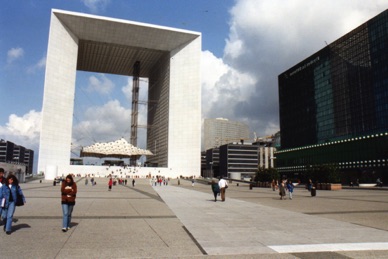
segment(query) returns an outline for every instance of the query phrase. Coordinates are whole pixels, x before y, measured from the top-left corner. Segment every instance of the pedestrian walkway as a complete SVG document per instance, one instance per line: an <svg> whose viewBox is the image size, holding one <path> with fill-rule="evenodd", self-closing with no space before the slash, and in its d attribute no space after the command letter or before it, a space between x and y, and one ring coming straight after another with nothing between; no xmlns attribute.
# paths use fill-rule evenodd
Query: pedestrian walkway
<svg viewBox="0 0 388 259"><path fill-rule="evenodd" d="M169 187L155 187L156 191L190 232L201 247L209 255L255 254L320 252L368 250L388 250L388 232L386 231L357 225L345 222L319 217L261 205L236 199L227 198L226 202L214 202L208 186L209 193L201 192L187 188Z"/></svg>
<svg viewBox="0 0 388 259"><path fill-rule="evenodd" d="M112 191L108 191L108 178L96 178L96 186L85 185L83 180L77 182L78 192L70 230L64 233L61 231L62 215L60 196L60 185L53 186L52 181L43 183L33 182L21 185L27 201L25 205L16 209L15 217L18 221L14 223L11 235L0 234L0 258L140 258L168 258L204 255L182 224L152 188L146 180L136 180L136 187L119 185L113 186Z"/></svg>
<svg viewBox="0 0 388 259"><path fill-rule="evenodd" d="M231 184L227 192L226 202L214 202L210 186L198 184L192 187L190 181L181 181L181 186L174 180L167 186L150 186L149 180L137 178L135 188L131 184L115 186L108 192L108 178L96 178L97 186L85 185L83 179L78 178L78 191L76 205L74 209L71 229L65 233L61 232L62 213L60 203L60 185L53 186L52 182L37 181L21 184L27 200L25 206L16 208L15 219L11 235L0 234L0 258L187 258L329 258L381 258L388 257L388 229L386 221L386 209L375 210L370 206L363 214L367 222L369 217L381 222L377 225L368 222L355 224L346 221L352 213L335 215L331 214L338 204L349 204L354 203L386 208L388 201L381 191L377 193L365 191L361 193L352 190L351 196L343 195L349 192L329 192L324 195L320 193L314 199L310 199L301 191L297 190L292 201L279 201L275 194L270 190L258 188L250 191L247 186L237 187ZM318 209L300 213L302 202L314 208L326 204L333 204L332 210ZM279 205L280 209L271 205ZM342 217L337 219L327 217Z"/></svg>

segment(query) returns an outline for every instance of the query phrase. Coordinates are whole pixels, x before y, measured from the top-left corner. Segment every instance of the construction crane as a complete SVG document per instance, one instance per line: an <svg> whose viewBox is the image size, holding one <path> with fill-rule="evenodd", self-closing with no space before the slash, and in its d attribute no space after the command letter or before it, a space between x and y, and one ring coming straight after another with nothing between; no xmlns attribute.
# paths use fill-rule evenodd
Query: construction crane
<svg viewBox="0 0 388 259"><path fill-rule="evenodd" d="M133 146L137 146L137 139L138 119L138 110L139 86L140 66L140 61L136 61L133 68L134 73L133 74L132 98L132 104L131 125L131 137L130 141Z"/></svg>

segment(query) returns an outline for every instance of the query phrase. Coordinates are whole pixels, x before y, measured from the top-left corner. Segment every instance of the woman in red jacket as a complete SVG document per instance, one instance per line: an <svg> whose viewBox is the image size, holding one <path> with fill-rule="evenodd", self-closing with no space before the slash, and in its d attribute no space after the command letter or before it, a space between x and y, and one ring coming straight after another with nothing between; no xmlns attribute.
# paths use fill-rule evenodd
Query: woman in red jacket
<svg viewBox="0 0 388 259"><path fill-rule="evenodd" d="M62 202L63 220L62 231L65 232L70 229L71 218L73 209L74 208L77 190L77 186L73 179L72 174L71 176L70 174L66 176L65 181L62 182L61 190L62 196Z"/></svg>
<svg viewBox="0 0 388 259"><path fill-rule="evenodd" d="M111 191L113 183L113 181L111 177L108 182L108 190Z"/></svg>

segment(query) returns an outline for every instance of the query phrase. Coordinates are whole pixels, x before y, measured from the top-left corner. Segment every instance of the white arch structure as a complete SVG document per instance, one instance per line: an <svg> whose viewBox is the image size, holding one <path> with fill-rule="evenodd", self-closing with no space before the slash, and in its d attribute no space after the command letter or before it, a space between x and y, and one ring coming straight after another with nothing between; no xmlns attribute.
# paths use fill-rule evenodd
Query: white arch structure
<svg viewBox="0 0 388 259"><path fill-rule="evenodd" d="M147 77L149 81L148 100L157 100L153 105L149 105L147 117L149 127L147 131L147 148L155 154L147 160L171 172L171 176L180 175L200 175L201 110L200 64L201 46L201 34L196 32L98 16L53 9L51 15L45 77L38 168L38 172L45 172L47 179L70 172L75 173L77 169L70 166L70 155L76 74L77 70L133 76L133 64L139 60L141 65L140 77Z"/></svg>

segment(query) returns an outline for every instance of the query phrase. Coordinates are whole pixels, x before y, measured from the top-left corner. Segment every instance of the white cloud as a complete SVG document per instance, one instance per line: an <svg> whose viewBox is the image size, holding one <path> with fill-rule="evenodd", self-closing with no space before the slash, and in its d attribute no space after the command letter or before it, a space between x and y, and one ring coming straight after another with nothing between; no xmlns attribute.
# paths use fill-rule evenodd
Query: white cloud
<svg viewBox="0 0 388 259"><path fill-rule="evenodd" d="M131 109L127 109L122 106L118 100L112 100L99 107L91 107L86 110L84 116L84 120L73 127L73 147L76 149L85 146L93 144L96 142L103 142L114 141L122 137L123 137L129 141L131 130ZM145 148L145 137L143 132L140 128L138 131L138 146L144 148ZM139 124L141 124L141 115L139 115Z"/></svg>
<svg viewBox="0 0 388 259"><path fill-rule="evenodd" d="M40 134L41 122L41 113L34 110L31 110L26 114L21 117L14 114L11 114L8 121L5 126L0 126L0 134L5 140L13 142L18 145L23 146L27 148L36 150L38 147Z"/></svg>
<svg viewBox="0 0 388 259"><path fill-rule="evenodd" d="M93 76L89 77L89 83L87 89L88 92L96 92L100 94L107 95L111 93L115 86L113 82L103 74L98 74L99 78L98 78L95 76Z"/></svg>
<svg viewBox="0 0 388 259"><path fill-rule="evenodd" d="M215 57L210 51L204 51L202 54L202 69L201 73L202 83L202 108L203 118L224 117L222 116L233 117L233 111L235 107L233 105L236 101L244 100L245 96L249 96L252 89L251 86L255 83L254 78L247 74L242 73L225 64L222 59ZM221 111L213 108L223 106ZM232 105L225 105L231 103Z"/></svg>
<svg viewBox="0 0 388 259"><path fill-rule="evenodd" d="M35 64L29 67L27 70L28 73L34 73L34 72L43 68L45 68L46 64L46 57L47 56L43 57Z"/></svg>
<svg viewBox="0 0 388 259"><path fill-rule="evenodd" d="M81 0L82 3L93 13L97 13L101 11L105 10L106 6L110 3L110 0Z"/></svg>
<svg viewBox="0 0 388 259"><path fill-rule="evenodd" d="M359 0L339 0L334 2L295 0L286 1L282 0L238 0L231 10L230 29L224 50L224 58L218 59L206 52L202 53L203 65L202 78L203 118L223 117L248 123L252 132L256 131L259 136L272 134L279 129L278 106L278 86L277 77L282 72L326 46L325 42L330 43L386 9L386 1L382 0L370 2Z"/></svg>
<svg viewBox="0 0 388 259"><path fill-rule="evenodd" d="M24 53L24 50L22 48L18 47L19 48L11 48L7 53L7 63L9 64L22 57L23 57Z"/></svg>
<svg viewBox="0 0 388 259"><path fill-rule="evenodd" d="M94 132L96 133L95 137L98 138L100 134L116 138L122 136L117 136L117 132L125 132L130 125L131 112L120 105L120 101L115 100L107 102L104 106L98 107L91 107L85 111L85 120L82 125L89 127L87 132Z"/></svg>

